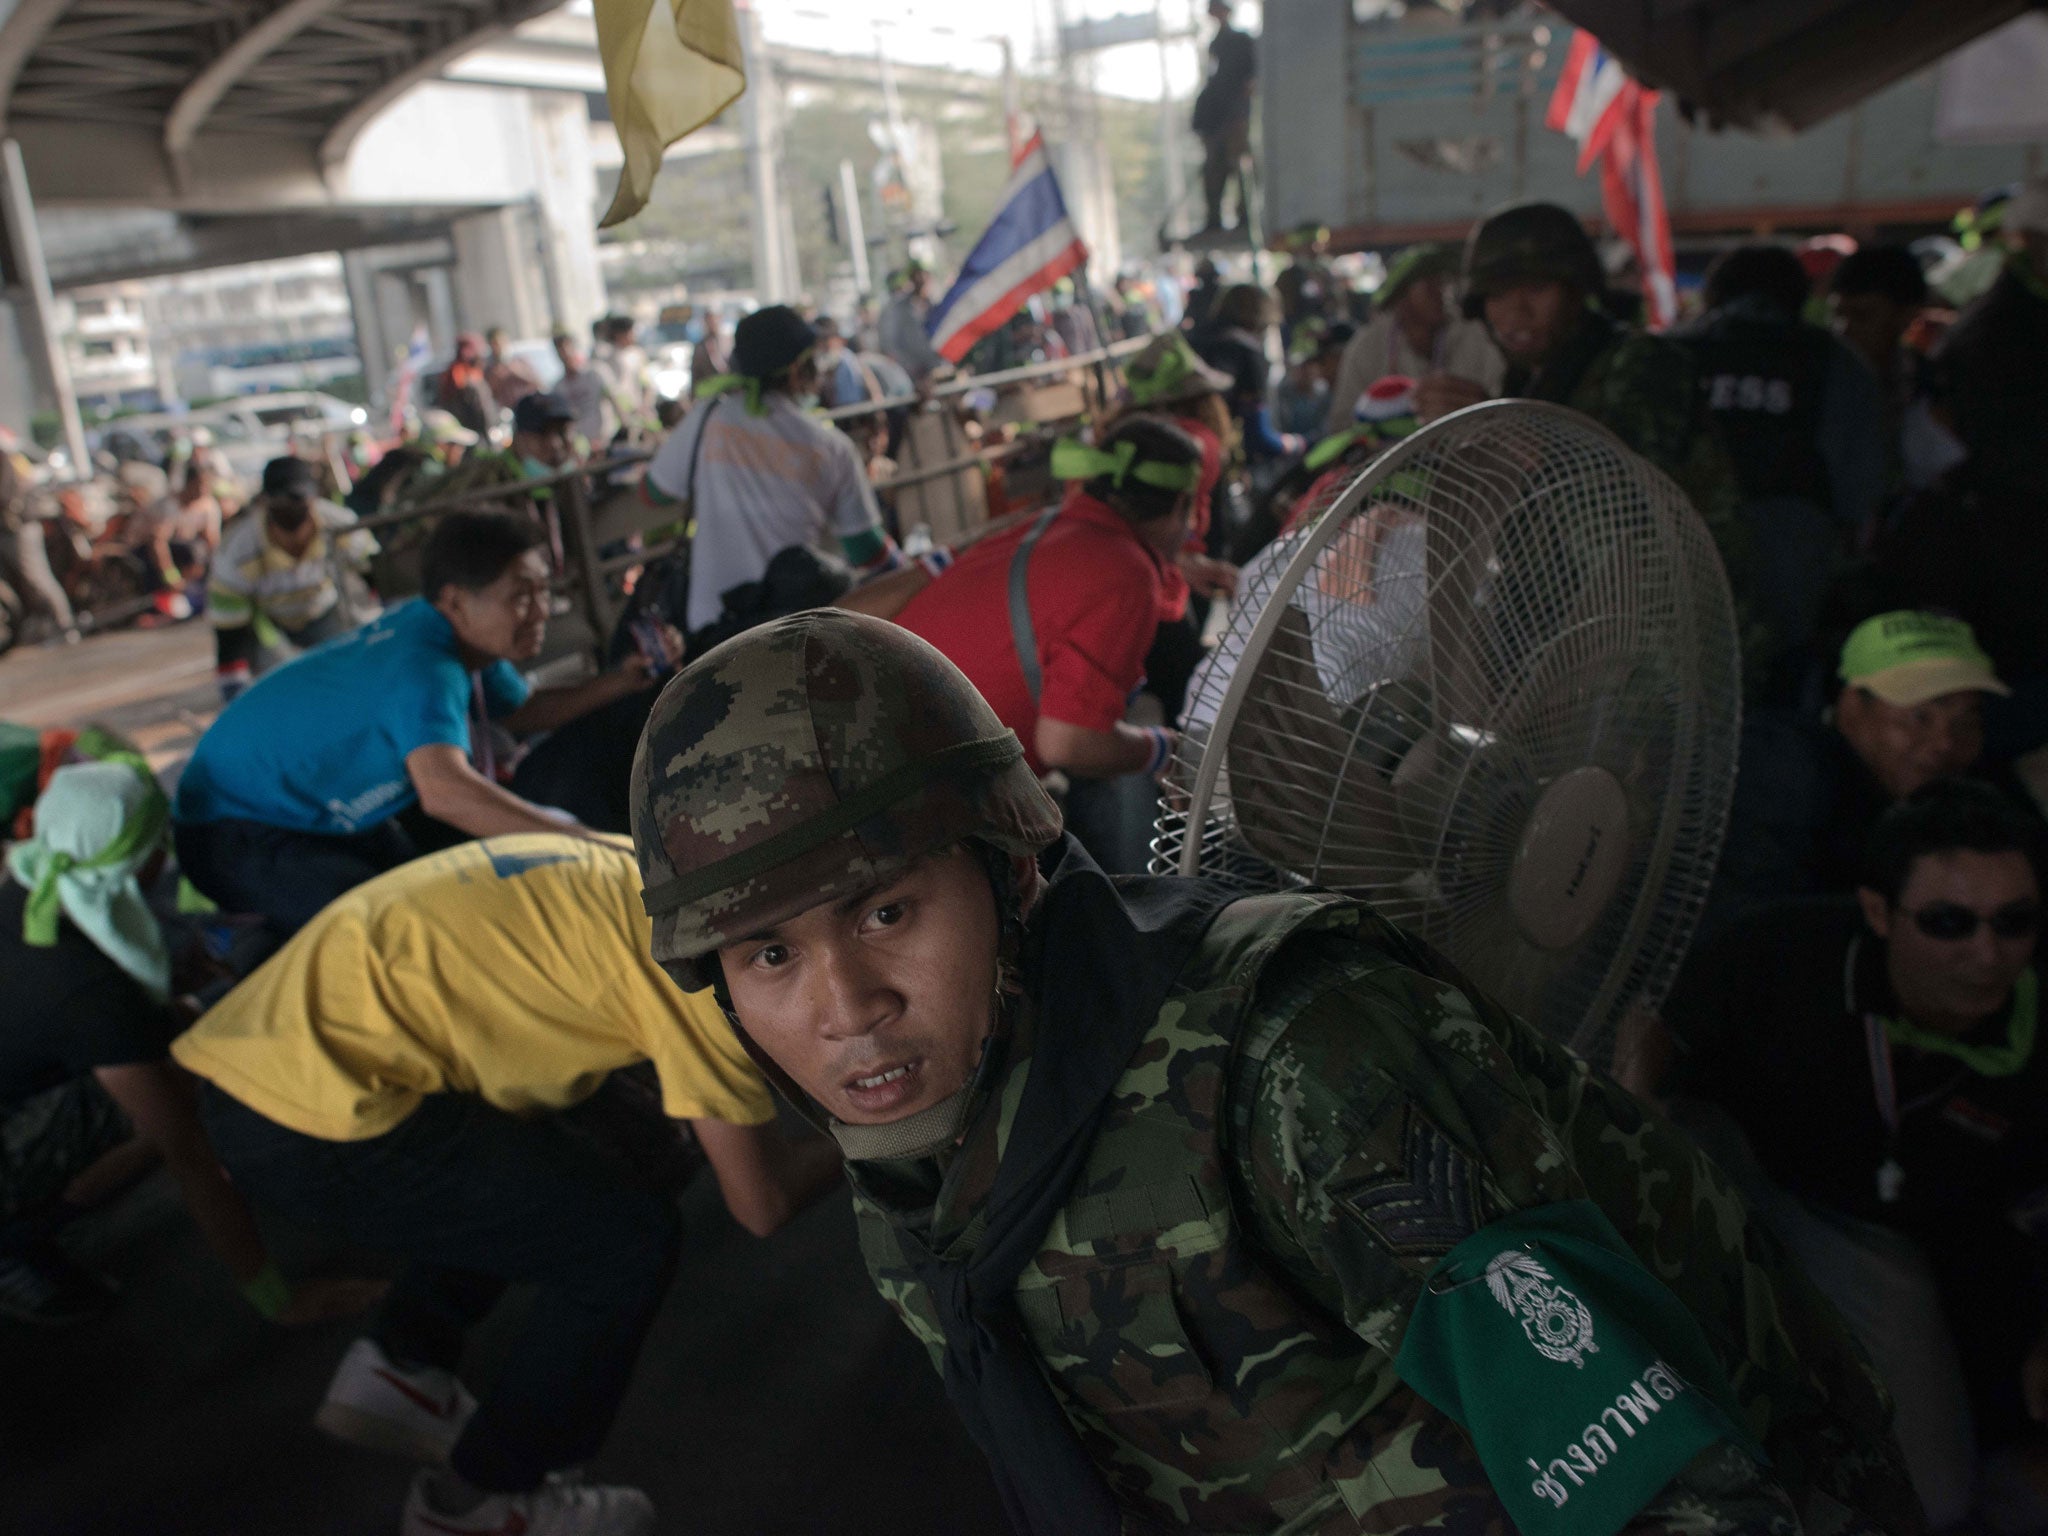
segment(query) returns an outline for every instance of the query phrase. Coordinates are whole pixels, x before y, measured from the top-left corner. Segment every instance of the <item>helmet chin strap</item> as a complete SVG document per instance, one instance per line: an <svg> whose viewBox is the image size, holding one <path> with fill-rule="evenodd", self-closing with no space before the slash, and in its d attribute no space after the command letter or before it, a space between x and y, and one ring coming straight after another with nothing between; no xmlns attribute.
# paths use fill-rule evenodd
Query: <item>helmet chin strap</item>
<svg viewBox="0 0 2048 1536"><path fill-rule="evenodd" d="M833 1119L826 1128L848 1160L909 1159L941 1154L957 1143L979 1098L978 1077L951 1095L903 1119L881 1125L852 1125Z"/></svg>
<svg viewBox="0 0 2048 1536"><path fill-rule="evenodd" d="M956 1147L1000 1079L1008 1057L1009 1017L1004 998L999 992L992 1007L991 1028L983 1040L977 1066L965 1084L954 1093L902 1119L880 1125L850 1125L832 1118L825 1127L848 1160L905 1159L944 1155Z"/></svg>

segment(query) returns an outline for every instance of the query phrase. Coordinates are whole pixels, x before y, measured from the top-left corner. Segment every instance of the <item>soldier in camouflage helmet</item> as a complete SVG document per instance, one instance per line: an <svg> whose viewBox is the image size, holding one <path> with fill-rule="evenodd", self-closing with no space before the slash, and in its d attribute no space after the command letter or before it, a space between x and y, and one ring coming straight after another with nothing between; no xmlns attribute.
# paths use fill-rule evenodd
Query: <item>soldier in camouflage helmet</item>
<svg viewBox="0 0 2048 1536"><path fill-rule="evenodd" d="M1468 239L1462 267L1466 316L1483 321L1509 363L1502 393L1563 404L1590 416L1667 474L1685 491L1713 534L1744 614L1756 607L1749 589L1753 562L1748 538L1740 519L1738 479L1706 408L1692 355L1677 343L1622 326L1599 307L1606 283L1598 252L1577 217L1555 203L1529 202L1501 208L1479 224ZM1745 617L1746 659L1753 677L1761 674L1771 642ZM1438 409L1486 397L1475 384L1466 398L1437 402Z"/></svg>
<svg viewBox="0 0 2048 1536"><path fill-rule="evenodd" d="M885 622L824 609L772 622L713 649L672 681L650 719L633 772L634 831L657 957L684 986L712 985L751 1054L847 1155L864 1254L878 1288L930 1351L1021 1532L1083 1536L1162 1529L1310 1533L1440 1530L1469 1536L1918 1531L1880 1387L1834 1317L1755 1224L1718 1170L1637 1101L1476 994L1445 961L1351 901L1317 891L1243 898L1207 880L1105 878L1067 837L1010 735L947 660Z"/></svg>

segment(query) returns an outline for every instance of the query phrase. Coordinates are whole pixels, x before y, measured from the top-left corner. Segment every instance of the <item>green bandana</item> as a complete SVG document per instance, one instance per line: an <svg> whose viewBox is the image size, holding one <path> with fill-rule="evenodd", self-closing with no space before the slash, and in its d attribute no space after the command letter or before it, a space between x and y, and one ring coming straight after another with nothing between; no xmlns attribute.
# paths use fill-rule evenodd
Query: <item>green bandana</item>
<svg viewBox="0 0 2048 1536"><path fill-rule="evenodd" d="M1525 1210L1479 1230L1440 1262L1414 1309L1395 1368L1417 1392L1467 1429L1496 1492L1524 1536L1614 1536L1699 1452L1725 1439L1762 1462L1765 1456L1724 1406L1731 1398L1725 1375L1689 1310L1642 1266L1597 1205L1581 1199Z"/></svg>
<svg viewBox="0 0 2048 1536"><path fill-rule="evenodd" d="M43 949L57 944L60 918L65 916L104 953L159 1000L168 996L169 960L160 929L137 884L136 872L163 840L169 825L169 805L145 760L131 752L116 752L98 762L60 768L36 805L36 835L8 850L7 869L28 892L21 931L26 944Z"/></svg>
<svg viewBox="0 0 2048 1536"><path fill-rule="evenodd" d="M1304 455L1303 466L1312 473L1320 472L1361 441L1383 439L1389 442L1410 435L1418 429L1412 418L1395 418L1384 422L1362 422L1319 441ZM1420 478L1411 474L1405 478L1420 485Z"/></svg>
<svg viewBox="0 0 2048 1536"><path fill-rule="evenodd" d="M1138 458L1138 444L1126 438L1108 449L1098 449L1071 437L1055 442L1051 458L1052 477L1063 481L1090 480L1105 476L1120 490L1127 479L1155 488L1180 492L1193 491L1200 481L1200 463L1172 464Z"/></svg>
<svg viewBox="0 0 2048 1536"><path fill-rule="evenodd" d="M2030 967L2015 981L2005 1040L1994 1044L1975 1044L1913 1024L1902 1018L1885 1017L1881 1020L1887 1037L1896 1045L1950 1056L1985 1077L2010 1077L2022 1070L2030 1062L2036 1039L2038 988L2035 971Z"/></svg>
<svg viewBox="0 0 2048 1536"><path fill-rule="evenodd" d="M1126 382L1131 402L1141 408L1182 399L1183 387L1203 366L1184 337L1175 335L1125 365ZM1203 379L1201 393L1214 393L1213 387Z"/></svg>

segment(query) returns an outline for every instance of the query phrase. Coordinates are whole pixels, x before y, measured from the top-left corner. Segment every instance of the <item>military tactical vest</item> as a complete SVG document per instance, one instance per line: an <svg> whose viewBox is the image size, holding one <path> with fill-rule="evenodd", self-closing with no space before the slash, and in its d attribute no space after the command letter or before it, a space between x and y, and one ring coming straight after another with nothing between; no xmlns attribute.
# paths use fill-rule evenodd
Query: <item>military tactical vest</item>
<svg viewBox="0 0 2048 1536"><path fill-rule="evenodd" d="M1333 1309L1316 1305L1273 1271L1233 1211L1234 1160L1218 1138L1240 1032L1260 972L1286 938L1313 929L1357 931L1362 910L1334 896L1285 894L1241 899L1218 916L1116 1088L1081 1175L1015 1290L1025 1333L1075 1429L1127 1513L1126 1529L1314 1533L1392 1532L1427 1522L1443 1506L1497 1505L1486 1482L1396 1499L1371 1462L1409 1424L1448 1427L1395 1376L1391 1355L1362 1341ZM887 1214L857 1195L862 1250L879 1289L938 1359L945 1341ZM1414 1292L1388 1298L1389 1309L1404 1317ZM1504 1529L1500 1513L1471 1529Z"/></svg>
<svg viewBox="0 0 2048 1536"><path fill-rule="evenodd" d="M1831 507L1831 484L1818 444L1821 404L1833 343L1831 336L1814 326L1716 312L1678 338L1695 354L1704 398L1733 461L1745 500L1790 496Z"/></svg>

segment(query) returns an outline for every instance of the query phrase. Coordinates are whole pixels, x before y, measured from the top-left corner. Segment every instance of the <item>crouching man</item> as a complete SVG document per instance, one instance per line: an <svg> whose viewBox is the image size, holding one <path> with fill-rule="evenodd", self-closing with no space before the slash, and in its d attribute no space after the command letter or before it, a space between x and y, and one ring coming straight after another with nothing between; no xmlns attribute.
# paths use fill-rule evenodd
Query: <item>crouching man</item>
<svg viewBox="0 0 2048 1536"><path fill-rule="evenodd" d="M634 770L634 826L656 956L684 987L712 986L749 1053L845 1153L876 1286L929 1349L1021 1532L1089 1536L1162 1527L1237 1532L1635 1533L1917 1531L1921 1524L1870 1368L1711 1164L1629 1097L1472 991L1445 961L1351 901L1320 891L1246 897L1205 880L1105 878L1068 838L1009 732L949 661L899 628L829 609L773 622L712 650L671 682L651 717Z"/></svg>
<svg viewBox="0 0 2048 1536"><path fill-rule="evenodd" d="M643 1536L654 1516L642 1492L558 1477L592 1455L605 1437L674 1268L680 1237L676 1204L553 1114L594 1094L615 1069L651 1060L667 1116L690 1122L734 1217L763 1237L838 1179L837 1149L819 1139L791 1145L774 1126L771 1097L708 997L683 994L650 962L633 858L622 848L557 833L470 842L379 877L340 898L172 1046L177 1060L207 1081L200 1112L237 1187L299 1221L412 1261L390 1291L378 1326L345 1356L315 1422L342 1438L440 1463L416 1478L403 1518L403 1536ZM465 1333L514 1281L538 1286L532 1308L492 1391L478 1404L455 1377Z"/></svg>

